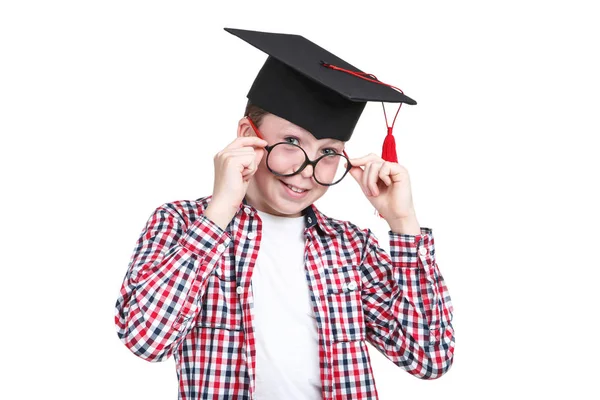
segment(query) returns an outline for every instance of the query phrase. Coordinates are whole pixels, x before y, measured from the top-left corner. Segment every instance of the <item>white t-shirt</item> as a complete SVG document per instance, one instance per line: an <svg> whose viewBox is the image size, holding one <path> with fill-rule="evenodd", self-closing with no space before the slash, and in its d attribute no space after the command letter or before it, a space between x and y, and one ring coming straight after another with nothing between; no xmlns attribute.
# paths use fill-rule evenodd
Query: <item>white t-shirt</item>
<svg viewBox="0 0 600 400"><path fill-rule="evenodd" d="M258 211L262 224L262 237L258 254L251 281L254 301L254 313L256 348L256 375L255 398L259 400L305 400L322 399L319 361L317 327L310 298L310 294L304 266L304 251L305 245L304 230L305 226L304 217L281 217Z"/></svg>

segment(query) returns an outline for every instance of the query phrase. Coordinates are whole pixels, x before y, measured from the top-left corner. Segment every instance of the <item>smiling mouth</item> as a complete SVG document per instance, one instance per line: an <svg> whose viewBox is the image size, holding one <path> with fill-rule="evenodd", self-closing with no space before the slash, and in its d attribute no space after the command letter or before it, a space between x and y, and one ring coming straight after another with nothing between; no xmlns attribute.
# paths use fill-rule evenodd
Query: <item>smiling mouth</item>
<svg viewBox="0 0 600 400"><path fill-rule="evenodd" d="M285 185L291 190L296 193L304 193L311 189L301 189L294 186L288 184L282 181L281 182Z"/></svg>

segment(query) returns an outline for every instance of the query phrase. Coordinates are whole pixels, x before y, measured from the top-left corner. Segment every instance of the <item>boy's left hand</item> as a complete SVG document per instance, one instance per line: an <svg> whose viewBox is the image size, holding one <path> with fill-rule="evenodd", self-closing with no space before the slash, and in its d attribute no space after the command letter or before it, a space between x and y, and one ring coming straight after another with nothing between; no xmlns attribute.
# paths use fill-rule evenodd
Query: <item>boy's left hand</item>
<svg viewBox="0 0 600 400"><path fill-rule="evenodd" d="M362 157L349 159L352 167L349 172L359 184L368 199L377 210L381 216L385 218L388 222L416 216L413 204L411 188L409 176L406 168L397 163L384 160L379 156L373 153Z"/></svg>

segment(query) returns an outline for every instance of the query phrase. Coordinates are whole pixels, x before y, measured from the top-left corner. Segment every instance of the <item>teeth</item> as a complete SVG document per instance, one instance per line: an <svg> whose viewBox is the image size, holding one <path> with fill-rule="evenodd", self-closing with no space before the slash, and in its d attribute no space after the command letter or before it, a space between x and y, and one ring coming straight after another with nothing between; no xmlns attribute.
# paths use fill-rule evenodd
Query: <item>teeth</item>
<svg viewBox="0 0 600 400"><path fill-rule="evenodd" d="M287 184L285 185L288 187L293 191L296 192L301 193L307 190L302 190Z"/></svg>

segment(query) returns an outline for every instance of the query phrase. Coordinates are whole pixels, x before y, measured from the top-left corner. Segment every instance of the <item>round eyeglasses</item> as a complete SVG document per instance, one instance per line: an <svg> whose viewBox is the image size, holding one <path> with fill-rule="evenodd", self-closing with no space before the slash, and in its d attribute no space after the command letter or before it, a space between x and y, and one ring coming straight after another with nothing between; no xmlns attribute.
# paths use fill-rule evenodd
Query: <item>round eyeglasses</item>
<svg viewBox="0 0 600 400"><path fill-rule="evenodd" d="M336 153L325 154L314 160L310 160L304 149L295 144L287 142L280 142L273 145L264 146L267 151L266 166L274 174L280 176L292 176L298 174L310 164L313 168L313 176L316 182L324 186L331 186L340 182L352 167L346 153L342 154ZM264 139L256 126L250 117L246 116L252 127L260 138ZM345 160L346 166L341 162Z"/></svg>

